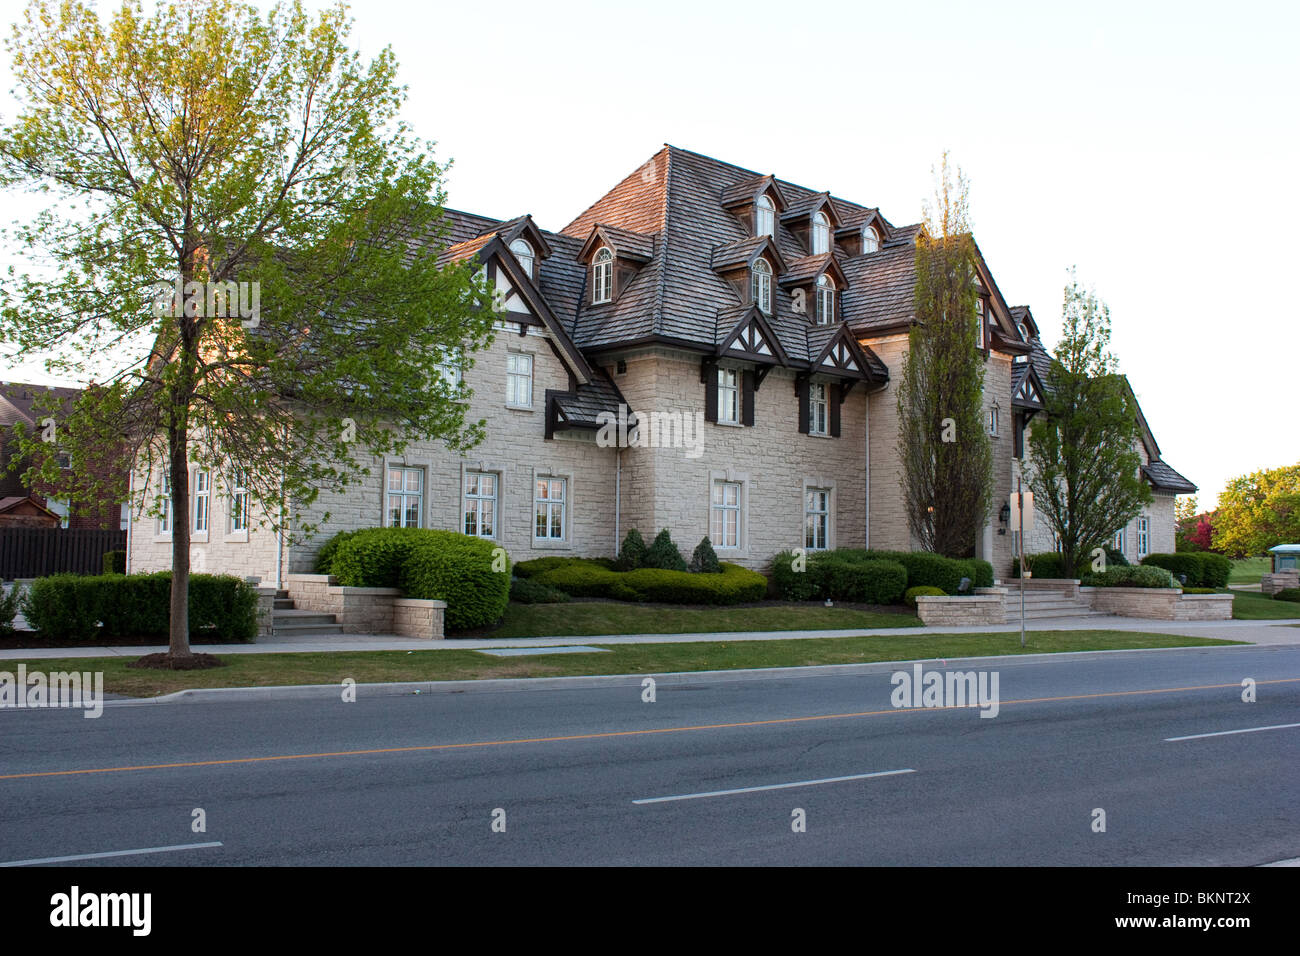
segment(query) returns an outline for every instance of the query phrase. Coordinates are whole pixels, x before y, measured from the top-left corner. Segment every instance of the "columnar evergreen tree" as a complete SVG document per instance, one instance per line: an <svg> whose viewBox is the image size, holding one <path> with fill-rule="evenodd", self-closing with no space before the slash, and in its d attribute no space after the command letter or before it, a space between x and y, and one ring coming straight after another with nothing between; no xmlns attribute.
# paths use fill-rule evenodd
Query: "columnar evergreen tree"
<svg viewBox="0 0 1300 956"><path fill-rule="evenodd" d="M351 26L342 4L310 18L298 2L267 11L235 0L202 0L162 6L148 16L137 2L121 5L105 23L84 3L33 0L8 43L22 111L0 133L0 181L68 200L12 230L44 270L8 280L0 291L5 343L18 360L47 357L47 368L60 377L99 384L56 422L57 444L76 461L123 441L140 472L135 495L169 477L173 570L170 649L174 664L188 663L189 469L192 463L247 489L246 506L276 532L311 533L299 517L323 489L338 490L366 475L365 461L423 438L463 448L481 439L482 423L466 423L460 387L441 370L451 348L472 352L490 342L494 303L469 264L438 265L444 169L398 117L405 95L389 48L364 65L346 43ZM78 500L104 491L77 485L86 476L75 471L63 496ZM50 455L42 477L60 480ZM40 433L27 437L28 450L38 449Z"/></svg>
<svg viewBox="0 0 1300 956"><path fill-rule="evenodd" d="M992 448L983 424L982 401L985 364L978 343L975 250L968 219L968 183L958 168L954 183L945 152L937 177L935 203L927 209L926 228L917 239L914 318L896 400L900 422L899 453L903 468L902 483L910 529L925 550L952 557L969 557L988 516L992 490Z"/></svg>
<svg viewBox="0 0 1300 956"><path fill-rule="evenodd" d="M1092 550L1102 546L1152 499L1150 487L1140 473L1141 458L1136 446L1139 436L1135 402L1126 379L1117 372L1117 360L1109 351L1111 328L1108 307L1092 291L1079 286L1072 269L1064 294L1063 333L1055 351L1044 400L1045 410L1035 420L1027 438L1026 480L1034 495L1035 510L1059 538L1065 577L1074 577L1083 569Z"/></svg>

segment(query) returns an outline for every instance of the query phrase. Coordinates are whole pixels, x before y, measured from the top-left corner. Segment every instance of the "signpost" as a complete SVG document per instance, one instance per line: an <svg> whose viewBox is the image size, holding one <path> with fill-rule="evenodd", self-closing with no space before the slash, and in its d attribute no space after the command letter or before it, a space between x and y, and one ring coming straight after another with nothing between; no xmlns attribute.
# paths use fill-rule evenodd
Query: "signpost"
<svg viewBox="0 0 1300 956"><path fill-rule="evenodd" d="M1011 493L1009 501L1012 523L1018 527L1018 543L1020 574L1021 618L1021 647L1025 648L1025 581L1028 571L1025 564L1024 535L1026 528L1032 530L1034 521L1033 494L1022 490L1022 481L1017 479L1017 492Z"/></svg>

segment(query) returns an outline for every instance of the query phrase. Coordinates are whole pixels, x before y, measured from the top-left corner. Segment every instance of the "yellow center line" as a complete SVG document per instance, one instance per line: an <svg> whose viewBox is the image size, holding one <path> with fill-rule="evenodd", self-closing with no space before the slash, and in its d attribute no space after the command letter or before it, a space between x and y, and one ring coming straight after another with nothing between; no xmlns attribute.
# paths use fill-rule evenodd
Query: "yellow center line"
<svg viewBox="0 0 1300 956"><path fill-rule="evenodd" d="M752 721L590 733L555 736L329 752L248 757L186 762L21 773L0 775L0 780L158 770L370 755L441 751L472 748L588 740L777 725L935 711L942 709L972 709L981 705L971 704L967 706L892 708L885 710L768 719ZM1230 683L1020 699L999 701L999 706L1172 693L1241 687L1240 682ZM1256 685L1298 683L1300 678L1257 680Z"/></svg>

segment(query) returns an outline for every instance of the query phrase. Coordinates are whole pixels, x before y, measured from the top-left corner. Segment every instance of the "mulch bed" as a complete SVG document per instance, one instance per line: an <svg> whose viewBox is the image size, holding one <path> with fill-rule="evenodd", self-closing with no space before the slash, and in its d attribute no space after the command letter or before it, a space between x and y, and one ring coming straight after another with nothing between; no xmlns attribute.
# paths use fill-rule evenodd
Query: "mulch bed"
<svg viewBox="0 0 1300 956"><path fill-rule="evenodd" d="M186 670L202 670L227 666L222 660L212 655L204 653L196 653L188 657L174 658L168 653L155 653L146 655L135 661L130 662L126 666L133 669Z"/></svg>

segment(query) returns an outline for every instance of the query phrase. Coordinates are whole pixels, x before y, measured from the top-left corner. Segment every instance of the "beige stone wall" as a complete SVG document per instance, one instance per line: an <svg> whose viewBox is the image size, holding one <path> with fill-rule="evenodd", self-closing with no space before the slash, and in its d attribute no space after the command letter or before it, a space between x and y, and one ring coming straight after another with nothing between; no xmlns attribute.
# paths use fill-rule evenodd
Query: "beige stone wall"
<svg viewBox="0 0 1300 956"><path fill-rule="evenodd" d="M1081 595L1088 599L1094 610L1119 616L1148 619L1182 621L1207 620L1231 620L1233 596L1229 594L1185 595L1178 589L1134 588L1080 588Z"/></svg>
<svg viewBox="0 0 1300 956"><path fill-rule="evenodd" d="M1006 623L1005 592L1001 589L981 589L978 595L966 597L917 596L918 617L928 626L974 626L992 624L1002 624Z"/></svg>
<svg viewBox="0 0 1300 956"><path fill-rule="evenodd" d="M713 542L720 559L759 569L766 567L775 552L804 545L805 490L812 487L832 489L829 547L863 547L865 542L865 391L859 383L841 405L841 437L835 438L801 434L798 430L798 408L793 371L775 368L763 381L755 394L754 426L703 423L702 453L695 458L688 447L631 448L623 452L621 532L636 526L648 543L662 528L668 528L685 558L710 530L712 480L719 479L742 483L740 548L726 549ZM694 418L703 415L706 385L700 381L700 357L659 351L627 359L627 374L615 377L634 411L675 412Z"/></svg>
<svg viewBox="0 0 1300 956"><path fill-rule="evenodd" d="M864 341L890 370L890 381L884 389L872 393L869 398L870 510L870 547L879 550L912 550L913 542L908 523L903 492L903 472L898 450L897 392L908 341L906 333Z"/></svg>

